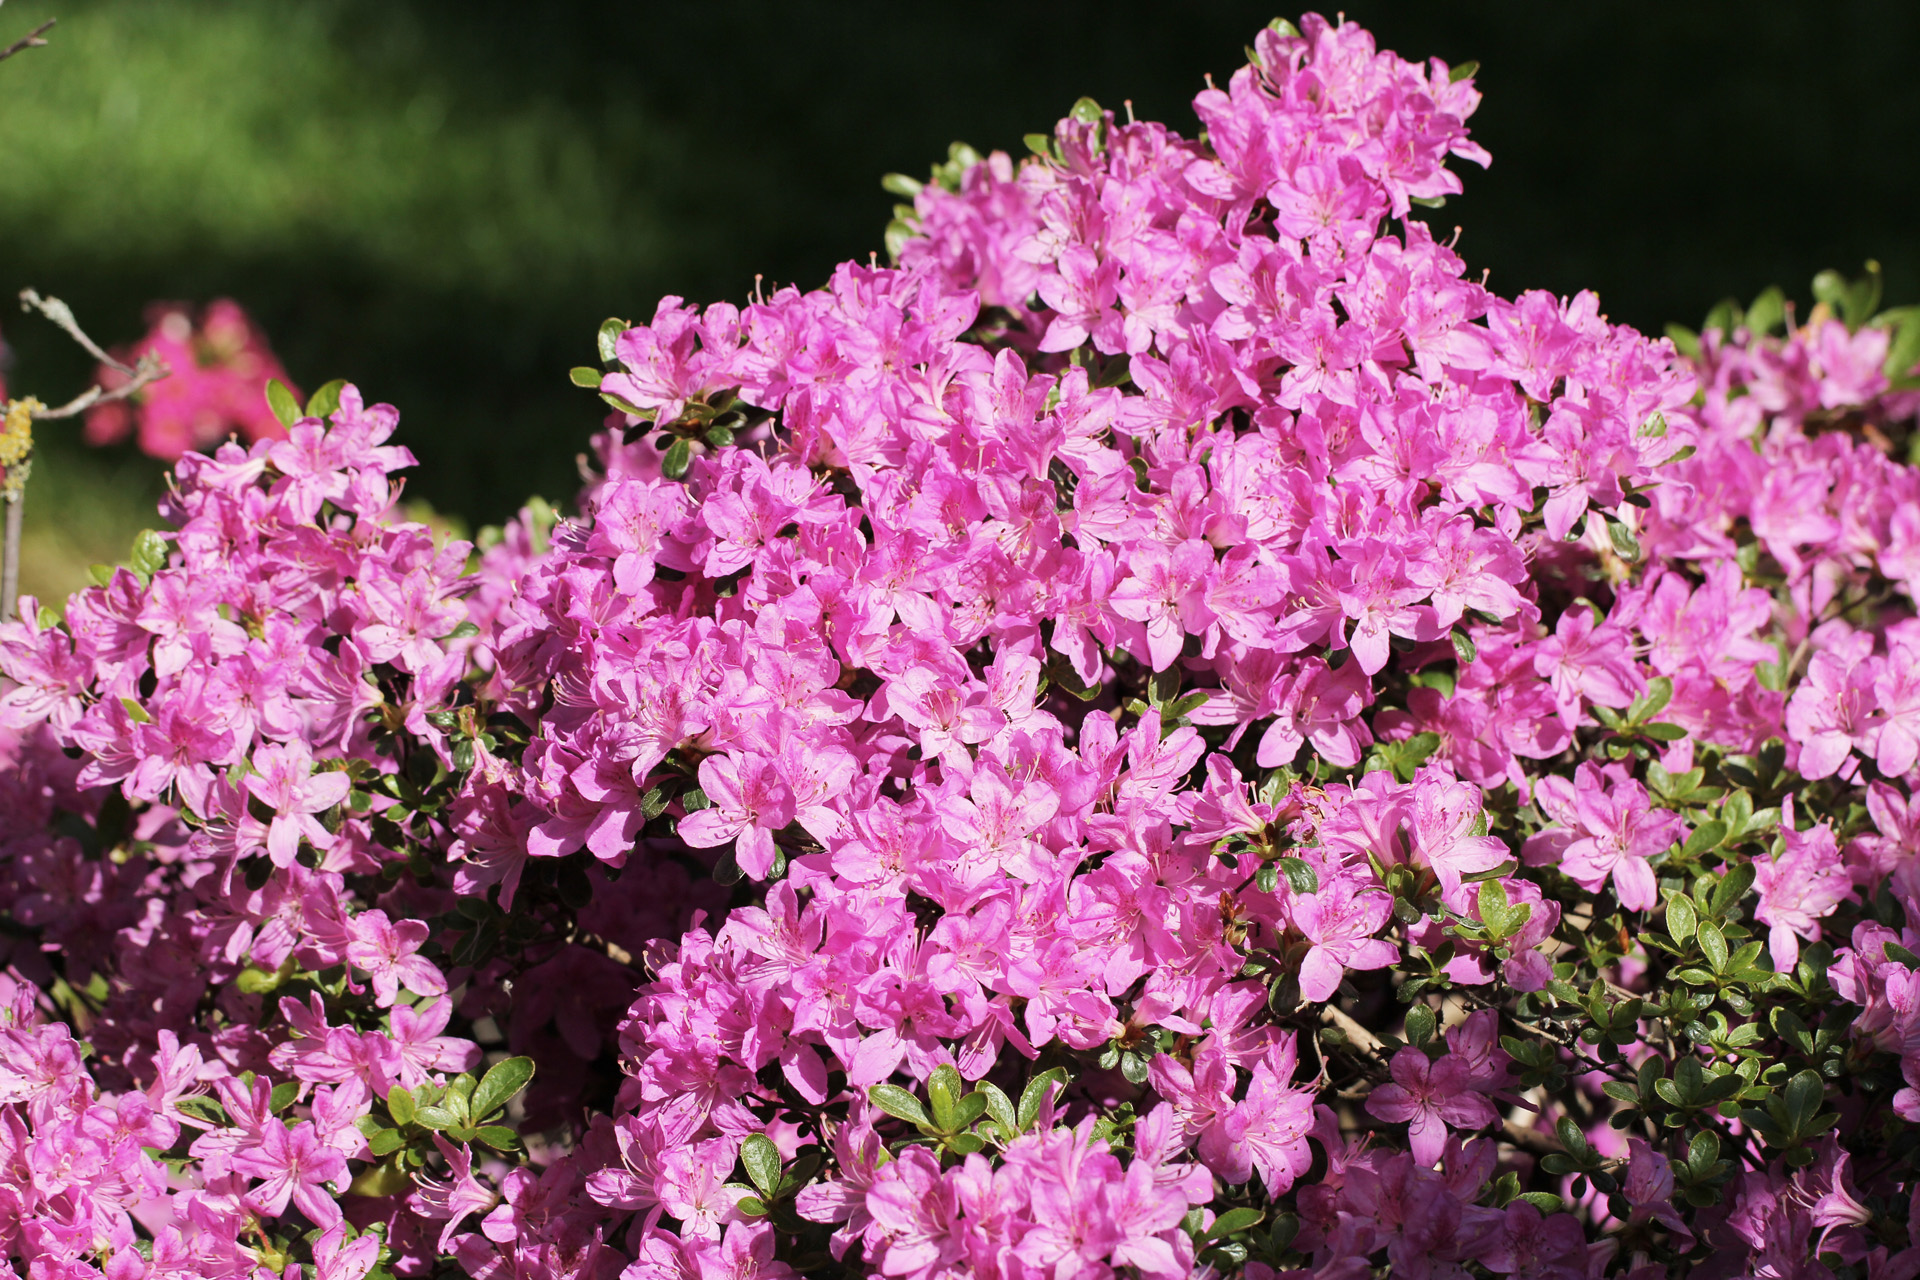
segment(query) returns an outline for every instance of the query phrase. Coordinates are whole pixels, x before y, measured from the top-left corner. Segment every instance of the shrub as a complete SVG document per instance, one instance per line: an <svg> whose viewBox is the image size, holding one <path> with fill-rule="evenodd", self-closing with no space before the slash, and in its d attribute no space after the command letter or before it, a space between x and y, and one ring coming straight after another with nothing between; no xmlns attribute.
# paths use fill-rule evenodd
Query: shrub
<svg viewBox="0 0 1920 1280"><path fill-rule="evenodd" d="M1835 277L1806 321L1767 298L1674 345L1607 324L1593 297L1493 296L1409 209L1460 190L1446 158L1471 159L1472 71L1378 54L1363 29L1310 19L1265 30L1229 86L1200 95L1201 142L1081 102L1023 165L958 148L901 211L894 266L844 264L827 287L607 324L592 384L615 405L573 518L535 503L476 550L397 519L395 414L335 385L288 418L287 437L180 459L167 520L106 583L0 631L8 747L9 1024L0 1032L6 1248L49 1275L432 1275L439 1259L474 1277L1285 1275L1906 1275L1920 1270L1906 1227L1920 1051L1908 1028L1916 953L1916 474L1910 466L1920 325Z"/></svg>

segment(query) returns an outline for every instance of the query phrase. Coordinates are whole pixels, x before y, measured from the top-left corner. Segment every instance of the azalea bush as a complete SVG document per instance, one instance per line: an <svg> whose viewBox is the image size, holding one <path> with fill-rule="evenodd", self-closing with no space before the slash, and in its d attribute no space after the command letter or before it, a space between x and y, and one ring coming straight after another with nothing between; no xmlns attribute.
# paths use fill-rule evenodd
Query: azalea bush
<svg viewBox="0 0 1920 1280"><path fill-rule="evenodd" d="M1592 294L1496 296L1411 212L1462 189L1449 160L1475 163L1472 71L1378 52L1364 29L1309 18L1260 32L1244 69L1197 97L1201 140L1081 103L1020 162L957 147L926 183L895 177L894 266L843 264L827 287L608 322L579 381L612 403L572 515L537 502L471 547L401 517L396 413L335 382L302 405L276 390L280 430L178 459L159 531L59 611L29 600L0 633L5 970L0 1043L0 1250L39 1277L782 1277L1771 1276L1915 1277L1919 1115L1920 821L1920 471L1920 320L1880 309L1876 277L1822 277L1804 320L1776 293L1658 341L1605 321Z"/></svg>

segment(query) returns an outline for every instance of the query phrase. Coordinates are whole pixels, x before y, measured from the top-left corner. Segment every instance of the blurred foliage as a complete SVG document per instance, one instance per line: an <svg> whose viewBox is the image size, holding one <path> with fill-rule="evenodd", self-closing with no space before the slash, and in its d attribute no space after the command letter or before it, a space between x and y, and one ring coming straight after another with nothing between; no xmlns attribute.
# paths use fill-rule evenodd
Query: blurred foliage
<svg viewBox="0 0 1920 1280"><path fill-rule="evenodd" d="M837 260L878 250L892 200L876 184L882 172L921 172L956 138L1013 151L1083 93L1191 131L1190 99L1209 71L1224 82L1272 2L836 3L441 0L15 0L0 13L0 41L54 15L51 43L0 66L0 286L60 293L103 341L132 339L148 301L235 297L254 314L305 388L344 374L403 410L402 438L422 459L411 493L475 521L498 519L530 491L565 496L598 403L566 382L606 314L646 318L661 294L743 300L759 271L771 282L819 283ZM1920 296L1920 8L1907 0L1717 0L1548 6L1512 0L1346 0L1345 11L1403 54L1480 61L1487 100L1472 125L1496 162L1432 221L1467 226L1461 249L1501 290L1597 288L1610 315L1651 329L1776 282L1802 294L1817 269L1880 259L1892 300ZM146 499L121 454L91 463L55 452L29 500L28 584L45 591L71 581L39 566L46 545L112 540L72 554L97 560L124 552L123 520L62 504ZM73 394L90 370L59 334L23 318L5 322L20 359L11 382L48 398Z"/></svg>

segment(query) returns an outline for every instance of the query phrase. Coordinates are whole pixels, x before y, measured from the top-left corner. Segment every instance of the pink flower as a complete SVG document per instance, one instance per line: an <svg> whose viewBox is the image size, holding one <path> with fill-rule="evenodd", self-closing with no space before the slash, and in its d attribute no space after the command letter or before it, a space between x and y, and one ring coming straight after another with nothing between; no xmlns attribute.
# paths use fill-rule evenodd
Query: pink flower
<svg viewBox="0 0 1920 1280"><path fill-rule="evenodd" d="M1581 764L1571 782L1554 775L1541 779L1537 789L1538 803L1561 826L1548 829L1529 839L1526 852L1529 863L1548 866L1556 860L1562 870L1588 891L1597 892L1611 881L1616 898L1627 910L1646 911L1658 904L1657 886L1648 859L1663 852L1685 833L1684 822L1670 810L1653 810L1647 790L1632 779L1616 778L1610 783L1592 764Z"/></svg>
<svg viewBox="0 0 1920 1280"><path fill-rule="evenodd" d="M471 1153L465 1144L455 1145L436 1132L432 1140L449 1166L451 1177L445 1181L418 1177L410 1203L426 1218L446 1221L438 1242L438 1250L445 1254L454 1235L469 1214L488 1212L501 1198L473 1177Z"/></svg>
<svg viewBox="0 0 1920 1280"><path fill-rule="evenodd" d="M1376 1087L1366 1100L1366 1110L1380 1120L1409 1123L1409 1138L1414 1159L1427 1168L1438 1162L1446 1142L1448 1125L1475 1130L1494 1123L1498 1115L1486 1098L1473 1091L1469 1067L1460 1057L1450 1054L1434 1061L1420 1048L1408 1044L1397 1051L1390 1063L1392 1082Z"/></svg>
<svg viewBox="0 0 1920 1280"><path fill-rule="evenodd" d="M446 993L446 981L437 967L417 953L428 938L428 925L418 920L391 921L383 911L373 910L354 916L349 923L350 939L345 954L352 965L368 974L381 1007L393 1005L403 984L416 994L431 997Z"/></svg>
<svg viewBox="0 0 1920 1280"><path fill-rule="evenodd" d="M1755 859L1755 887L1761 901L1755 912L1755 920L1770 927L1769 950L1776 972L1791 974L1798 957L1800 940L1817 941L1820 937L1819 920L1833 913L1853 891L1852 879L1844 866L1832 829L1824 822L1802 833L1793 828L1793 804L1790 796L1783 800L1781 834L1785 847L1777 859Z"/></svg>
<svg viewBox="0 0 1920 1280"><path fill-rule="evenodd" d="M346 1160L335 1150L323 1143L312 1124L298 1124L290 1128L277 1118L267 1120L256 1144L239 1149L231 1161L236 1171L264 1180L247 1194L248 1205L265 1216L280 1216L290 1202L311 1220L325 1227L341 1220L342 1212L327 1184L344 1183L347 1172Z"/></svg>

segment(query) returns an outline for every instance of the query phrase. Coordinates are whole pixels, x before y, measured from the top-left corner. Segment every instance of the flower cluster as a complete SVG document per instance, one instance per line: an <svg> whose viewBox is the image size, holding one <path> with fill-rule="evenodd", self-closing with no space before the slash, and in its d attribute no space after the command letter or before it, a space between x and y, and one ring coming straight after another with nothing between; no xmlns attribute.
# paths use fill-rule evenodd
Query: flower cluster
<svg viewBox="0 0 1920 1280"><path fill-rule="evenodd" d="M832 1274L1061 1280L1119 1275L1654 1277L1920 1274L1920 1158L1902 1135L1920 1116L1920 701L1916 688L1920 317L1879 310L1875 284L1823 277L1805 324L1775 296L1659 341L1607 322L1592 295L1497 297L1410 212L1460 189L1449 159L1474 161L1472 68L1407 64L1349 23L1268 28L1227 87L1199 95L1200 142L1080 102L1024 163L956 148L889 230L894 266L843 264L827 287L607 323L590 383L614 406L572 518L536 501L474 549L395 518L393 413L336 384L282 420L287 437L182 458L160 533L97 588L0 629L10 982L0 1108L17 1152L0 1172L0 1247L74 1275L426 1275L443 1259L474 1277L677 1280Z"/></svg>
<svg viewBox="0 0 1920 1280"><path fill-rule="evenodd" d="M287 431L265 398L270 382L289 382L261 331L236 302L223 298L206 306L197 322L188 310L176 305L157 306L149 314L149 332L127 354L126 365L148 355L160 357L171 373L141 390L131 400L102 403L87 412L85 438L94 445L113 444L134 434L138 447L148 455L171 461L188 452L207 449L236 433L247 442L282 438ZM127 374L103 364L97 379L110 391L126 383Z"/></svg>

